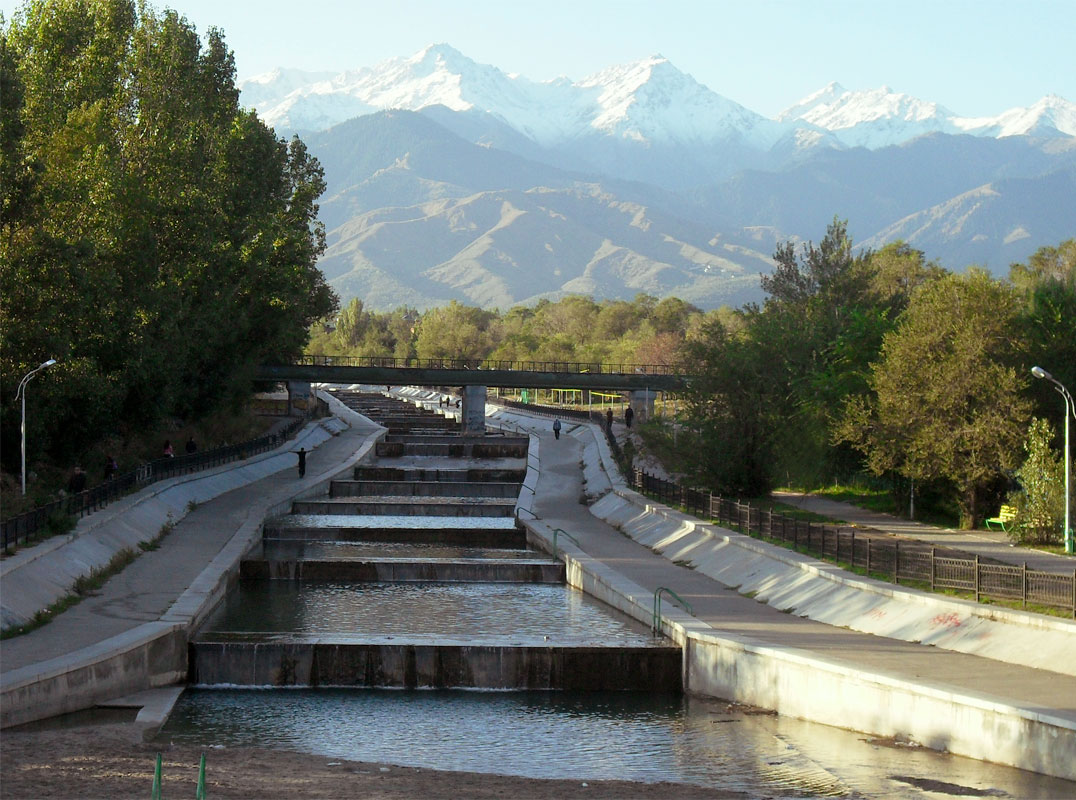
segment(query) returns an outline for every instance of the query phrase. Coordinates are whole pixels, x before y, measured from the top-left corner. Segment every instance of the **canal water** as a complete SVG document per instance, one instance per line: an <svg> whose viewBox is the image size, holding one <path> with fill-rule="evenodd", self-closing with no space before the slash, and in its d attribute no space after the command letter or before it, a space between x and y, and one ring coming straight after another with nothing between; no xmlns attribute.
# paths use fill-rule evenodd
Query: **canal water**
<svg viewBox="0 0 1076 800"><path fill-rule="evenodd" d="M341 651L374 645L393 652L412 646L500 645L490 663L509 663L512 648L635 652L640 665L666 641L652 639L647 628L562 583L288 580L286 569L275 579L242 579L200 633L210 640L207 652L227 667L230 647L240 668L200 673L236 683L277 683L276 687L197 686L183 694L158 740L207 747L249 746L295 750L334 759L540 778L690 783L743 792L748 797L1076 797L1076 784L792 719L720 701L657 691L560 691L429 689L315 688L295 686L300 655L324 638ZM276 563L317 564L327 573L348 561L420 561L431 565L463 559L504 563L549 558L508 542L516 532L512 518L419 514L421 502L443 505L437 498L415 499L411 514L293 514L268 521L260 558ZM326 671L328 685L355 687L385 685L506 685L495 683L362 682L371 670ZM416 455L407 464L385 455L372 467L359 467L353 477L383 480L432 461ZM367 486L334 486L334 500L306 501L300 508L345 510L347 502L368 502ZM612 660L586 674L622 676L637 666ZM367 395L350 398L366 414L388 402ZM441 457L434 479L471 472L447 469L455 462ZM254 665L280 662L279 669L250 669L241 656L253 650ZM473 674L499 674L486 663ZM674 650L673 675L678 678L679 654ZM506 466L519 471L526 463L518 459ZM309 655L311 665L329 650Z"/></svg>
<svg viewBox="0 0 1076 800"><path fill-rule="evenodd" d="M1071 798L1076 788L1072 783L757 711L715 700L637 692L417 691L318 689L264 690L191 689L181 699L157 741L206 747L275 747L339 759L446 770L588 780L674 781L740 791L752 797L1003 798Z"/></svg>

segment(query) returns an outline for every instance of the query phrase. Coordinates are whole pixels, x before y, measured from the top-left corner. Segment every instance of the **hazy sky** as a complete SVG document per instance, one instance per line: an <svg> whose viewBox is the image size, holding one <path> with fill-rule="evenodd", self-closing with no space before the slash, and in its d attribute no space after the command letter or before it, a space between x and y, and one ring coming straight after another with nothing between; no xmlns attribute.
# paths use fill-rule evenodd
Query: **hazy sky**
<svg viewBox="0 0 1076 800"><path fill-rule="evenodd" d="M770 117L834 79L850 90L882 86L938 102L963 116L994 115L1014 106L1030 104L1051 92L1076 103L1076 0L594 0L161 0L151 0L152 6L176 8L202 32L212 25L223 29L242 79L279 66L332 71L368 66L390 57L411 55L430 43L447 42L474 60L542 81L562 74L577 80L608 66L659 53L712 90ZM5 15L22 4L16 0L0 0Z"/></svg>

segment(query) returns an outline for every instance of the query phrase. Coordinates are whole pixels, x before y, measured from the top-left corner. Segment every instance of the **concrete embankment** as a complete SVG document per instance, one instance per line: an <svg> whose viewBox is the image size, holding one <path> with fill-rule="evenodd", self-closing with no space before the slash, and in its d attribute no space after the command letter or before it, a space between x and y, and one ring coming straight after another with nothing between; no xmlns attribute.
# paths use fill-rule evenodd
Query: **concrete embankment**
<svg viewBox="0 0 1076 800"><path fill-rule="evenodd" d="M0 562L0 577L5 588L0 603L3 629L25 624L38 612L70 593L75 581L107 566L112 558L125 549L138 550L140 543L149 543L164 531L182 521L194 506L293 466L296 460L293 451L303 447L311 451L341 431L344 424L334 417L308 424L294 439L267 453L242 461L155 483L95 513L80 519L71 533L53 537L35 546L24 548Z"/></svg>
<svg viewBox="0 0 1076 800"><path fill-rule="evenodd" d="M242 556L260 539L263 520L290 510L292 498L324 495L331 480L366 456L383 430L329 398L336 418L351 425L314 423L298 438L272 453L242 464L163 483L115 504L88 529L58 544L47 542L18 569L4 576L4 606L30 574L48 574L52 583L66 589L70 565L87 561L78 555L88 542L108 553L153 537L170 516L180 521L156 551L136 560L94 596L73 607L42 628L4 642L0 695L0 726L5 727L79 709L149 688L184 681L187 673L187 638L235 579ZM296 481L294 450L303 445L310 450L305 480ZM188 511L191 501L201 505ZM20 572L32 564L34 572Z"/></svg>
<svg viewBox="0 0 1076 800"><path fill-rule="evenodd" d="M684 646L684 686L693 693L736 700L808 720L908 741L962 755L1076 780L1076 681L1069 675L1021 665L1025 658L995 643L1006 635L1025 637L1022 649L1040 642L1055 653L1073 653L1072 629L1066 621L992 609L884 585L860 588L851 576L826 576L827 566L743 537L747 562L739 561L730 531L705 532L689 519L614 484L602 465L605 443L583 425L570 431L576 448L542 433L544 449L534 510L537 520L523 520L533 541L551 550L553 527L569 532L558 541L570 583L644 622L653 618L655 590L667 586L692 605L692 614L681 611L666 594L660 617L661 629ZM815 604L812 613L838 621L843 605L850 619L881 597L893 605L885 616L895 616L902 603L910 608L903 631L912 639L937 628L933 617L982 620L979 637L1004 661L864 633L798 616L810 600ZM581 494L604 497L591 508L617 525L569 510ZM572 484L564 479L582 454L586 481ZM776 609L758 601L763 591L784 605ZM694 568L696 562L726 577L727 583ZM928 608L927 621L918 626L916 608ZM743 586L746 579L760 583L759 594ZM977 637L955 638L946 644L968 644ZM547 422L537 420L532 426L539 432ZM754 561L772 560L764 569Z"/></svg>

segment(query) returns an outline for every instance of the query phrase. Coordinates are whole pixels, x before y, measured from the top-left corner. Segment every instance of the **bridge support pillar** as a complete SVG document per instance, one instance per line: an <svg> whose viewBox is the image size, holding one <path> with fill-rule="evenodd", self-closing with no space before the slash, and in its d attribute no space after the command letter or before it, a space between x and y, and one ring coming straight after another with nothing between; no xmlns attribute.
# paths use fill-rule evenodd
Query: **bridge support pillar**
<svg viewBox="0 0 1076 800"><path fill-rule="evenodd" d="M485 410L487 394L487 386L470 385L462 387L461 434L465 436L480 436L485 434Z"/></svg>
<svg viewBox="0 0 1076 800"><path fill-rule="evenodd" d="M650 420L654 414L654 410L656 391L649 389L631 390L629 398L629 405L632 409L634 413L634 421L643 422Z"/></svg>
<svg viewBox="0 0 1076 800"><path fill-rule="evenodd" d="M311 387L311 383L306 381L287 380L288 404L288 411L289 415L302 415L312 408L314 397Z"/></svg>

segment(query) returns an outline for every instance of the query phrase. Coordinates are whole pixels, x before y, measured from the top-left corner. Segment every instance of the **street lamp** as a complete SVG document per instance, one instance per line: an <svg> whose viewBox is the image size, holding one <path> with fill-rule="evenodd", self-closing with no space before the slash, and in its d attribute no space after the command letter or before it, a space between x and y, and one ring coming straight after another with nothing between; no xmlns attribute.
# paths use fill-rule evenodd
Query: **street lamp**
<svg viewBox="0 0 1076 800"><path fill-rule="evenodd" d="M26 386L35 374L44 369L55 364L56 360L51 358L27 374L19 384L16 399L21 395L21 409L22 413L21 434L21 492L24 497L26 493Z"/></svg>
<svg viewBox="0 0 1076 800"><path fill-rule="evenodd" d="M1071 526L1070 507L1070 452L1069 419L1070 414L1076 417L1076 403L1065 386L1053 377L1050 373L1038 366L1033 366L1031 372L1035 377L1048 380L1055 385L1055 389L1062 395L1065 405L1064 448L1064 490L1065 494L1064 533L1065 553L1074 553L1073 531Z"/></svg>

